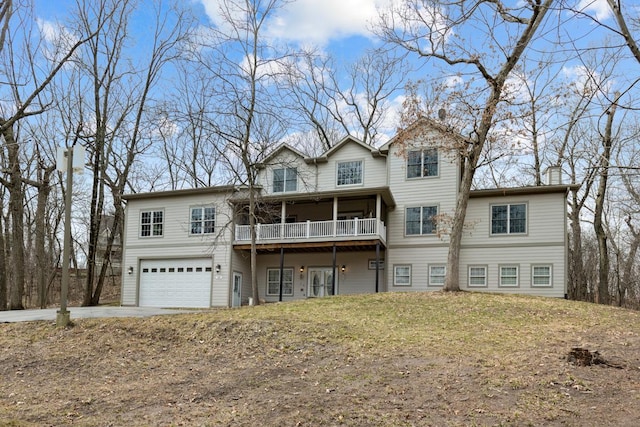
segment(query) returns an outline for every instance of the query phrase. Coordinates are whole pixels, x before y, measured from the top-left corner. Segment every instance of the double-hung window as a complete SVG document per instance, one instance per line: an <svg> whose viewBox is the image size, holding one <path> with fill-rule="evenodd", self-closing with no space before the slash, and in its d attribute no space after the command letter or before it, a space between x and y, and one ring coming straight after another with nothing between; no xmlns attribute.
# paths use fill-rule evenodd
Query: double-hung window
<svg viewBox="0 0 640 427"><path fill-rule="evenodd" d="M411 286L411 265L394 265L394 286Z"/></svg>
<svg viewBox="0 0 640 427"><path fill-rule="evenodd" d="M163 222L164 212L161 210L156 210L152 211L141 211L141 218L140 237L159 237L163 236Z"/></svg>
<svg viewBox="0 0 640 427"><path fill-rule="evenodd" d="M363 164L361 160L359 161L350 161L338 162L337 167L337 186L348 185L354 185L363 183Z"/></svg>
<svg viewBox="0 0 640 427"><path fill-rule="evenodd" d="M443 286L445 281L446 269L446 265L429 265L429 286Z"/></svg>
<svg viewBox="0 0 640 427"><path fill-rule="evenodd" d="M297 168L280 168L273 170L273 192L288 192L297 191Z"/></svg>
<svg viewBox="0 0 640 427"><path fill-rule="evenodd" d="M468 285L470 287L487 287L487 266L469 266Z"/></svg>
<svg viewBox="0 0 640 427"><path fill-rule="evenodd" d="M421 207L414 207L406 208L405 221L405 235L426 235L435 234L437 227L435 218L438 212L438 206L423 206Z"/></svg>
<svg viewBox="0 0 640 427"><path fill-rule="evenodd" d="M525 234L527 231L527 206L524 202L519 204L491 205L491 234Z"/></svg>
<svg viewBox="0 0 640 427"><path fill-rule="evenodd" d="M280 295L280 269L278 268L267 269L267 295ZM283 272L282 281L282 296L293 296L293 268L285 268L281 271Z"/></svg>
<svg viewBox="0 0 640 427"><path fill-rule="evenodd" d="M407 157L407 178L429 177L438 176L438 150L434 148L429 149L417 150L409 151Z"/></svg>
<svg viewBox="0 0 640 427"><path fill-rule="evenodd" d="M194 235L207 234L215 233L215 207L191 207L190 224L190 234Z"/></svg>
<svg viewBox="0 0 640 427"><path fill-rule="evenodd" d="M516 265L509 265L507 266L500 266L500 272L499 285L502 287L515 287L519 286L519 267Z"/></svg>
<svg viewBox="0 0 640 427"><path fill-rule="evenodd" d="M551 265L533 265L532 268L532 286L537 287L545 287L552 286L552 269Z"/></svg>

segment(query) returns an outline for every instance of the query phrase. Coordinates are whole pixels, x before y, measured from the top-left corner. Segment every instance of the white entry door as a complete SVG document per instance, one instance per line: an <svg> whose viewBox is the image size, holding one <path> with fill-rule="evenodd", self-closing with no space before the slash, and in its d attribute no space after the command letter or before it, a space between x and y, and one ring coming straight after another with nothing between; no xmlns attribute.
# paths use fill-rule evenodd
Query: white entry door
<svg viewBox="0 0 640 427"><path fill-rule="evenodd" d="M234 272L233 275L232 303L232 307L241 307L242 283L242 273Z"/></svg>
<svg viewBox="0 0 640 427"><path fill-rule="evenodd" d="M334 291L332 268L330 267L324 267L320 268L309 268L309 282L308 297L323 297L326 295L333 295L338 293ZM335 284L337 290L337 280Z"/></svg>

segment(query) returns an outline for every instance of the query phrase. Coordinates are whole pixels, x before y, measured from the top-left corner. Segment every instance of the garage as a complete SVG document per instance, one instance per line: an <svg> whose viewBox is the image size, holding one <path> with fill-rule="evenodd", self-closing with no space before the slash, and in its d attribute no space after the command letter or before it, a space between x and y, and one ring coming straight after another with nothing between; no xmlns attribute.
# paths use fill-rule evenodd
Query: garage
<svg viewBox="0 0 640 427"><path fill-rule="evenodd" d="M174 259L142 260L140 267L140 281L139 306L155 307L206 308L210 307L212 276L212 258L199 258L197 259Z"/></svg>

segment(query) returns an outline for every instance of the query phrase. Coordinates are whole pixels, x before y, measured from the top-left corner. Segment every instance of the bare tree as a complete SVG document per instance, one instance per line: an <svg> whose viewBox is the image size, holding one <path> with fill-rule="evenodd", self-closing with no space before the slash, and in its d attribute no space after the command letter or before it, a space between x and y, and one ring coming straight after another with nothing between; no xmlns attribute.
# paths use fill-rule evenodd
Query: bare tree
<svg viewBox="0 0 640 427"><path fill-rule="evenodd" d="M95 36L95 31L76 38L70 36L57 46L53 58L43 58L40 54L42 37L32 29L35 21L29 8L23 6L13 11L11 1L0 9L1 16L7 20L2 23L2 62L2 86L6 94L5 101L12 106L0 109L0 133L4 141L5 158L4 175L0 181L9 191L9 210L11 214L11 256L15 265L24 265L24 185L21 154L22 148L19 133L19 122L29 117L41 114L52 105L53 101L45 92L50 83L79 48ZM14 309L22 309L25 276L22 267L13 272L9 308ZM0 289L6 289L5 276L4 272L0 272ZM8 19L18 19L13 25ZM1 300L4 292L0 291ZM3 310L5 305L0 301Z"/></svg>
<svg viewBox="0 0 640 427"><path fill-rule="evenodd" d="M381 15L378 31L386 41L406 51L417 55L426 61L435 60L449 68L452 75L456 69L469 74L471 80L477 79L467 94L467 100L471 97L479 99L476 111L479 117L468 117L468 122L460 126L468 130L468 143L458 148L462 165L462 175L450 232L450 241L444 289L450 291L459 291L459 256L468 201L473 179L486 143L493 126L497 109L503 98L506 82L534 39L554 0L536 0L511 7L500 1L487 1L469 2L463 1L439 2L427 0L405 0ZM479 43L471 43L463 37L464 31L474 31L474 37L484 39Z"/></svg>
<svg viewBox="0 0 640 427"><path fill-rule="evenodd" d="M323 151L331 148L336 141L347 135L352 136L368 144L375 145L381 138L381 130L390 111L390 99L402 85L407 66L403 57L396 57L381 48L366 52L353 63L345 66L346 78L339 78L340 72L332 57L325 53L319 54L313 51L306 51L300 54L300 60L294 63L288 73L289 81L289 94L294 116L299 116L303 128L311 128Z"/></svg>
<svg viewBox="0 0 640 427"><path fill-rule="evenodd" d="M250 254L252 294L253 302L258 304L256 227L259 211L259 192L257 180L257 166L283 138L289 130L286 114L282 114L284 107L279 104L279 85L284 79L291 56L286 49L279 49L265 34L265 24L286 1L278 0L220 0L217 11L218 17L217 26L211 29L202 42L202 48L194 54L197 66L205 70L212 78L208 108L208 129L211 134L210 141L228 172L246 189L251 240Z"/></svg>
<svg viewBox="0 0 640 427"><path fill-rule="evenodd" d="M78 136L86 145L89 154L92 174L92 183L87 256L87 274L82 305L98 305L110 261L111 251L114 241L121 233L122 222L124 218L122 195L129 184L130 173L138 156L149 148L154 130L149 114L153 100L153 89L159 80L166 65L177 57L179 44L186 40L190 22L188 16L179 10L156 2L146 12L151 16L152 40L149 53L138 52L135 60L127 55L131 15L136 9L135 2L127 0L102 0L94 2L80 2L77 20L84 33L91 34L97 32L99 36L89 42L74 63L76 67L76 86L73 90L78 91L80 101L74 119ZM104 227L104 216L108 202L113 204L113 216L110 227ZM104 247L99 250L98 245L101 230L107 231ZM82 93L91 93L87 103ZM68 125L73 128L74 122ZM98 257L103 258L97 263Z"/></svg>

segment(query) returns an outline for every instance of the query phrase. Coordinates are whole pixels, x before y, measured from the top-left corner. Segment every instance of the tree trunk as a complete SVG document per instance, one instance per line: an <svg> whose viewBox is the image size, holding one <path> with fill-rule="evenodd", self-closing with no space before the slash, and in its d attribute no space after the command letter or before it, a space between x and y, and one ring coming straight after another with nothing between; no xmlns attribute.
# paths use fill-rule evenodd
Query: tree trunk
<svg viewBox="0 0 640 427"><path fill-rule="evenodd" d="M538 4L533 7L533 14L510 54L506 59L496 76L490 76L480 61L476 58L474 63L492 90L483 108L480 121L470 148L464 147L462 151L463 155L463 168L462 179L458 193L451 231L444 291L460 291L459 274L459 258L468 201L477 165L488 135L492 125L505 83L511 72L518 63L528 45L531 41L553 2L552 0L545 0L544 4Z"/></svg>
<svg viewBox="0 0 640 427"><path fill-rule="evenodd" d="M256 207L254 188L251 186L249 190L249 222L251 234L251 244L250 255L251 273L252 293L253 303L258 306L259 302L259 293L257 277L257 228L255 211Z"/></svg>
<svg viewBox="0 0 640 427"><path fill-rule="evenodd" d="M8 309L7 290L6 261L5 241L5 237L4 228L2 221L2 217L3 206L2 199L0 199L0 311L4 311Z"/></svg>
<svg viewBox="0 0 640 427"><path fill-rule="evenodd" d="M599 261L598 296L597 302L601 304L610 304L609 283L609 258L606 232L603 225L603 213L606 196L607 184L610 161L612 141L612 124L617 104L616 105L619 94L616 93L615 99L607 113L607 121L602 143L603 145L603 152L601 157L600 174L600 179L595 201L594 218L594 229L598 244Z"/></svg>
<svg viewBox="0 0 640 427"><path fill-rule="evenodd" d="M24 233L23 229L24 225L23 184L20 165L19 150L19 146L16 142L13 130L13 126L5 126L6 122L3 119L0 123L4 129L2 133L7 150L8 170L8 181L2 180L9 192L9 208L11 223L12 264L16 267L13 271L13 282L10 287L9 304L9 308L12 310L24 309L23 301L24 289L25 266L24 257Z"/></svg>
<svg viewBox="0 0 640 427"><path fill-rule="evenodd" d="M572 190L573 199L572 202L572 210L569 215L571 232L569 263L569 276L567 279L569 283L568 295L569 299L581 301L588 301L586 278L584 270L582 244L582 239L579 213L579 209L576 207L577 203L577 190Z"/></svg>

